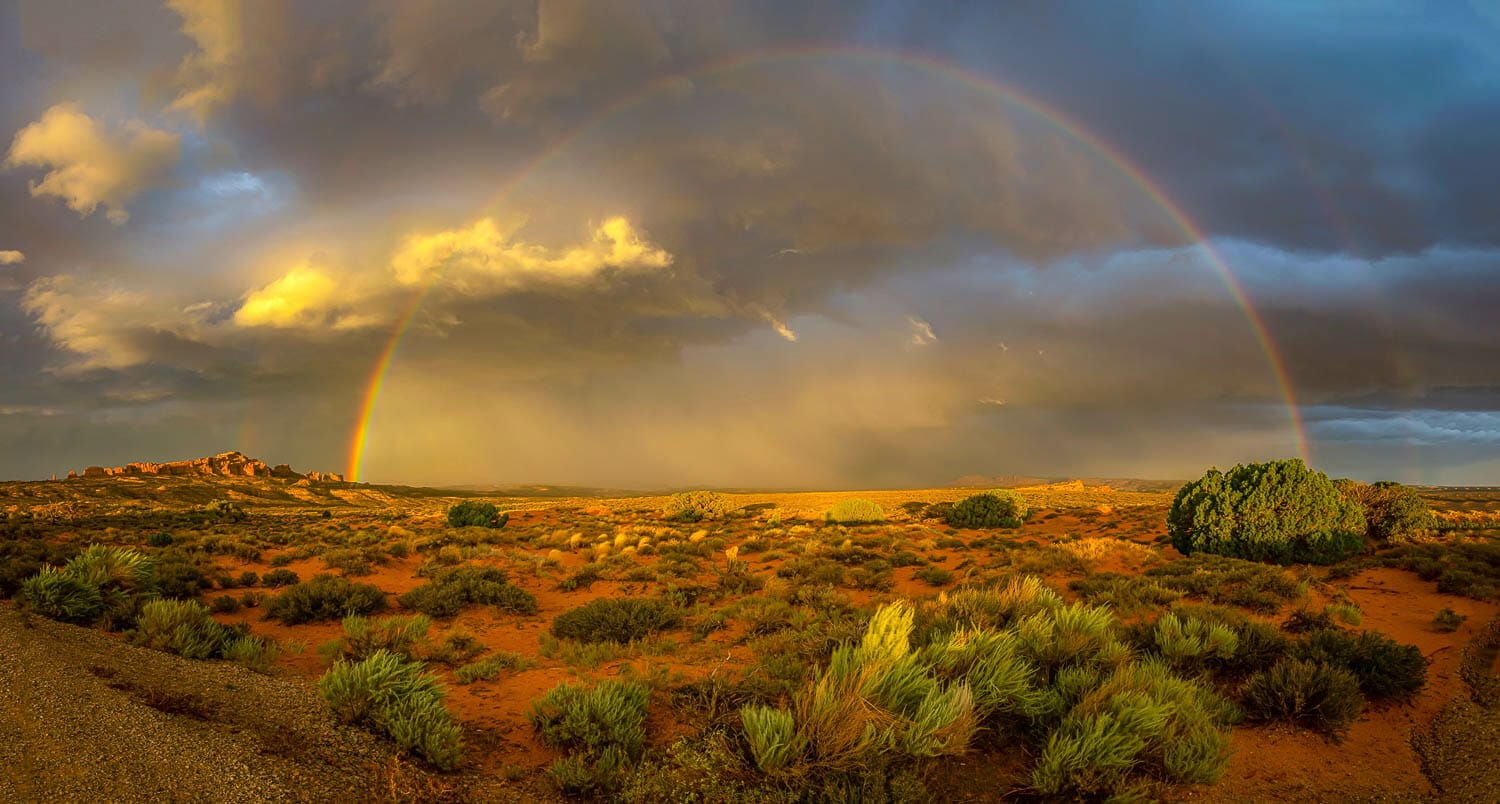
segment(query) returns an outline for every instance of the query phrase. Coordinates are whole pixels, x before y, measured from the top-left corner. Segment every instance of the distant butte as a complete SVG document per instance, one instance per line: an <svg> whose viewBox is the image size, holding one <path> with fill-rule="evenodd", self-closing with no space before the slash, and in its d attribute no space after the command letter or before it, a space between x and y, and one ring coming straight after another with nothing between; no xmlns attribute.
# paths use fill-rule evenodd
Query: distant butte
<svg viewBox="0 0 1500 804"><path fill-rule="evenodd" d="M68 478L96 478L126 476L244 477L259 477L322 482L344 482L341 474L315 471L300 474L286 464L272 466L236 451L230 451L203 458L168 462L133 462L117 467L89 466L81 474L69 471Z"/></svg>

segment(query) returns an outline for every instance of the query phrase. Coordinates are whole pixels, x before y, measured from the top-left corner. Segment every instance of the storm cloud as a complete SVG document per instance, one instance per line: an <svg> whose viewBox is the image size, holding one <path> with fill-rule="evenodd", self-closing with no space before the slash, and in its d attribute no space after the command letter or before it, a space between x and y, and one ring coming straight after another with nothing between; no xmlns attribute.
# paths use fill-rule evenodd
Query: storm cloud
<svg viewBox="0 0 1500 804"><path fill-rule="evenodd" d="M412 483L565 482L631 487L915 485L995 474L1193 476L1209 465L1301 453L1334 474L1434 482L1491 481L1500 389L1500 167L1500 64L1491 45L1500 29L1479 5L1138 4L1081 9L1045 4L834 2L793 9L768 3L580 0L487 3L180 0L111 4L82 20L51 2L0 2L0 143L0 263L0 476L39 477L85 464L171 458L238 448L269 460ZM344 465L365 423L363 466ZM373 381L384 381L367 423L363 404Z"/></svg>

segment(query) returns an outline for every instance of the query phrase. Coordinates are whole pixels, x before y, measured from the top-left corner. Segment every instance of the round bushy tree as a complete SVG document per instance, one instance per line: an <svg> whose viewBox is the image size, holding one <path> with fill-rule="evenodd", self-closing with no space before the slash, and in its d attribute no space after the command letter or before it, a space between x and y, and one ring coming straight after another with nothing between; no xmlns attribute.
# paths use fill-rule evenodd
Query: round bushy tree
<svg viewBox="0 0 1500 804"><path fill-rule="evenodd" d="M945 512L944 519L949 526L959 528L1019 528L1027 513L1027 505L1021 496L1006 489L973 495L955 504Z"/></svg>
<svg viewBox="0 0 1500 804"><path fill-rule="evenodd" d="M1392 481L1380 481L1370 485L1350 480L1333 481L1344 496L1361 507L1368 526L1367 535L1374 540L1387 543L1405 541L1432 526L1432 514L1426 503L1414 489Z"/></svg>
<svg viewBox="0 0 1500 804"><path fill-rule="evenodd" d="M1359 506L1344 497L1326 475L1308 468L1299 458L1237 466L1225 473L1211 468L1203 477L1180 488L1167 517L1167 528L1174 547L1186 555L1199 551L1254 560L1268 560L1277 562L1334 563L1362 549L1366 523Z"/></svg>
<svg viewBox="0 0 1500 804"><path fill-rule="evenodd" d="M464 527L471 526L497 528L502 527L508 522L508 513L501 513L495 504L468 500L457 503L448 509L447 517L450 527Z"/></svg>

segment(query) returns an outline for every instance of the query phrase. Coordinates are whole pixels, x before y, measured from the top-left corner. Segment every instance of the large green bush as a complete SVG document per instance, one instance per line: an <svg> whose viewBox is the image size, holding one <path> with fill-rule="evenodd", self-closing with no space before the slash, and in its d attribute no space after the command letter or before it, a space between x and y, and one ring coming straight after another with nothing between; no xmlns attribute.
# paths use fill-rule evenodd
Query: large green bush
<svg viewBox="0 0 1500 804"><path fill-rule="evenodd" d="M1346 499L1323 473L1309 469L1298 459L1239 465L1226 473L1212 468L1201 478L1180 489L1166 519L1173 546L1186 555L1203 552L1261 561L1332 564L1362 549L1366 523L1358 505Z"/></svg>
<svg viewBox="0 0 1500 804"><path fill-rule="evenodd" d="M558 615L551 626L551 634L562 639L571 639L586 643L603 642L627 643L676 625L679 619L677 611L661 600L631 598L611 599L601 598Z"/></svg>
<svg viewBox="0 0 1500 804"><path fill-rule="evenodd" d="M340 720L369 727L391 738L401 748L419 756L441 770L454 770L462 756L461 729L444 704L445 691L435 677L425 672L421 663L384 650L378 650L359 662L338 661L318 682L319 690Z"/></svg>
<svg viewBox="0 0 1500 804"><path fill-rule="evenodd" d="M1395 482L1387 481L1366 484L1350 480L1339 480L1334 483L1344 496L1361 507L1367 523L1367 535L1378 542L1395 543L1407 541L1433 525L1432 511L1414 489Z"/></svg>
<svg viewBox="0 0 1500 804"><path fill-rule="evenodd" d="M295 585L271 600L267 607L267 617L291 625L313 622L341 620L349 615L366 615L382 611L386 605L384 594L379 588L369 584L354 582L330 575L317 575L308 582Z"/></svg>
<svg viewBox="0 0 1500 804"><path fill-rule="evenodd" d="M447 520L450 527L477 527L500 528L508 522L509 514L501 512L495 504L466 500L451 506L447 513Z"/></svg>
<svg viewBox="0 0 1500 804"><path fill-rule="evenodd" d="M952 527L977 529L984 528L1015 528L1021 526L1027 513L1027 504L1019 495L1007 490L998 490L970 496L956 503L946 511L944 517L947 524Z"/></svg>

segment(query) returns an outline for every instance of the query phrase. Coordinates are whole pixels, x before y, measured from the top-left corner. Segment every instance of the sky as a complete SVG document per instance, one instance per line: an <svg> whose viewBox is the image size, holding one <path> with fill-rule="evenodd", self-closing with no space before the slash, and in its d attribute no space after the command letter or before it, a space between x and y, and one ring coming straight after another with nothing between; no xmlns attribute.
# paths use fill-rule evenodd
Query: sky
<svg viewBox="0 0 1500 804"><path fill-rule="evenodd" d="M1209 467L1300 455L1330 475L1436 484L1500 484L1500 47L1500 3L1484 0L1286 0L1104 3L689 0L129 0L90 8L47 0L0 0L0 478L38 479L91 465L186 458L236 449L264 460L382 483L819 488L927 486L980 475L1194 478Z"/></svg>

